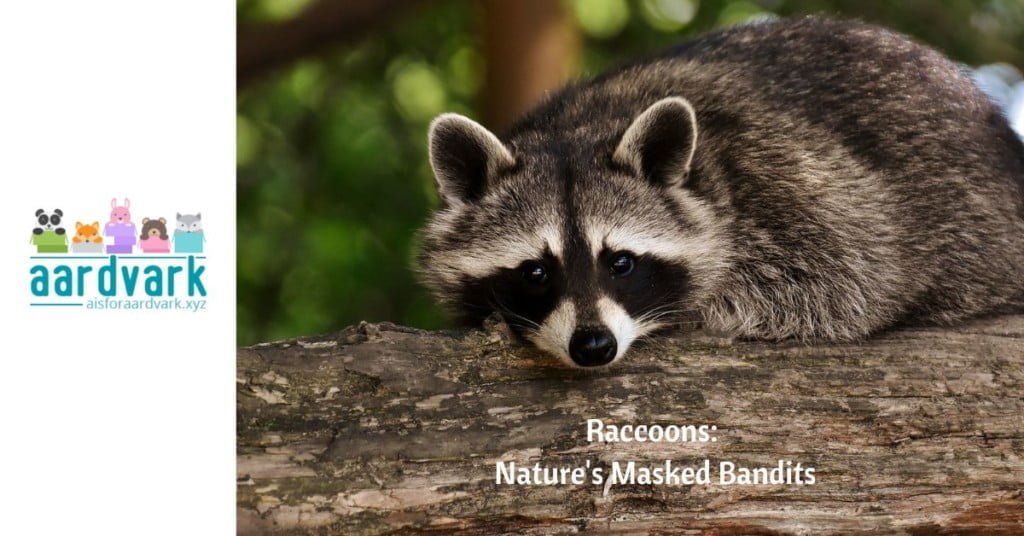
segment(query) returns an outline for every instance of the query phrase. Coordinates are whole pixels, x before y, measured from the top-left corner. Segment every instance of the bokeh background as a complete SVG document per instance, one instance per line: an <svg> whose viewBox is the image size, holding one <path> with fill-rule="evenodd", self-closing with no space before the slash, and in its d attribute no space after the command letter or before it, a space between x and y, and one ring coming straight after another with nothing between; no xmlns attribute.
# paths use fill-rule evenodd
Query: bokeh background
<svg viewBox="0 0 1024 536"><path fill-rule="evenodd" d="M1013 91L1024 92L1013 69L1024 69L1024 3L1020 0L553 0L422 1L400 0L239 0L237 147L238 213L238 343L243 344L332 330L363 320L387 320L424 328L442 327L450 321L416 282L411 267L415 249L415 233L437 201L426 153L425 134L429 121L444 110L464 113L498 132L518 114L569 79L590 76L630 58L650 54L706 30L776 17L811 13L857 17L902 31L969 65L1006 64L985 69L983 79L997 98L1011 99Z"/></svg>

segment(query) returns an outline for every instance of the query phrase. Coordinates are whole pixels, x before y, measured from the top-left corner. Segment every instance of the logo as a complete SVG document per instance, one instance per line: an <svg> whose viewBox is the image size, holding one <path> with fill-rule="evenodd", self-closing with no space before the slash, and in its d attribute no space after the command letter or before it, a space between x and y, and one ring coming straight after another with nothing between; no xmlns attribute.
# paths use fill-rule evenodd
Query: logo
<svg viewBox="0 0 1024 536"><path fill-rule="evenodd" d="M203 281L206 268L203 250L206 242L201 213L176 213L170 229L167 217L144 217L136 223L132 216L130 199L120 202L115 198L110 201L110 216L105 223L76 216L73 230L65 227L70 220L61 209L37 209L29 242L36 251L30 257L29 279L30 307L79 307L98 310L181 310L194 312L205 310L207 291Z"/></svg>

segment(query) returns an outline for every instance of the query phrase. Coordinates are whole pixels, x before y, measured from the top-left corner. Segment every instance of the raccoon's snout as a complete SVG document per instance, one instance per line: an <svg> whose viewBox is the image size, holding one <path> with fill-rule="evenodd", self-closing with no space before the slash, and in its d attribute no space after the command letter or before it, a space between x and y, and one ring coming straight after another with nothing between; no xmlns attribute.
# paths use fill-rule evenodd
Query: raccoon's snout
<svg viewBox="0 0 1024 536"><path fill-rule="evenodd" d="M572 360L581 367L592 367L606 365L614 359L617 353L617 343L613 334L605 328L588 328L575 331L569 343L569 353Z"/></svg>

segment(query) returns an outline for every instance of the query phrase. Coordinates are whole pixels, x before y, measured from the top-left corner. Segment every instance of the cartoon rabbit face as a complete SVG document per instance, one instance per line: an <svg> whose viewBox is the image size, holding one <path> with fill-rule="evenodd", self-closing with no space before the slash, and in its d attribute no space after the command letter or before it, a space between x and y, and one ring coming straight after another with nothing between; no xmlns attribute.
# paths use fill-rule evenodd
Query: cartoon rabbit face
<svg viewBox="0 0 1024 536"><path fill-rule="evenodd" d="M110 223L121 224L131 224L130 205L130 201L126 198L123 205L119 206L117 203L116 198L111 199L111 206Z"/></svg>

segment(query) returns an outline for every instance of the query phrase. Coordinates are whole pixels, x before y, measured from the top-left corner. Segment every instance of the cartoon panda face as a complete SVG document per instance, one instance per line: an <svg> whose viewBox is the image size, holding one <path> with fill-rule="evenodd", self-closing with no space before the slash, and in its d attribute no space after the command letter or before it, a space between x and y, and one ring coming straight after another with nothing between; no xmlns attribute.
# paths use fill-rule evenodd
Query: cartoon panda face
<svg viewBox="0 0 1024 536"><path fill-rule="evenodd" d="M46 231L52 230L59 234L64 234L65 230L60 225L62 221L63 213L61 209L55 209L51 212L48 212L43 209L38 209L35 213L37 226L33 231L36 235Z"/></svg>

